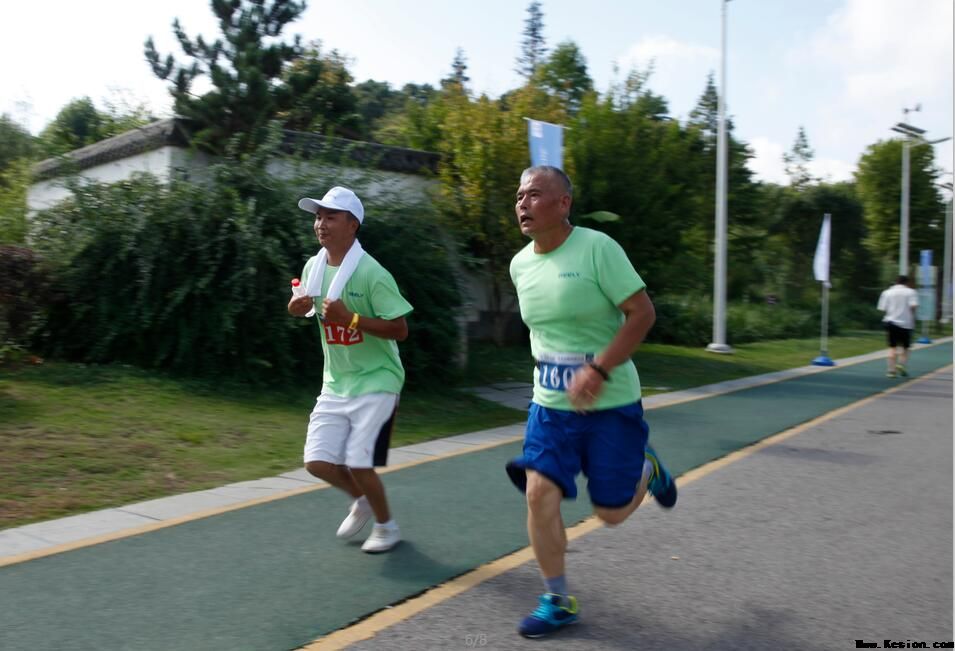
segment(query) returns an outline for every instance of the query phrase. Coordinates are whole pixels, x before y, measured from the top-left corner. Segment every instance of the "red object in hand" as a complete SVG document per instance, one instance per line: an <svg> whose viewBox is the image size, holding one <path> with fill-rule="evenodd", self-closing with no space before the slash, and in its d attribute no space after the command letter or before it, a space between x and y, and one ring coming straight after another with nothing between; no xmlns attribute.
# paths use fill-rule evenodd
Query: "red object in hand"
<svg viewBox="0 0 955 651"><path fill-rule="evenodd" d="M291 286L295 288L299 287L301 283L299 278L293 278L291 281Z"/></svg>

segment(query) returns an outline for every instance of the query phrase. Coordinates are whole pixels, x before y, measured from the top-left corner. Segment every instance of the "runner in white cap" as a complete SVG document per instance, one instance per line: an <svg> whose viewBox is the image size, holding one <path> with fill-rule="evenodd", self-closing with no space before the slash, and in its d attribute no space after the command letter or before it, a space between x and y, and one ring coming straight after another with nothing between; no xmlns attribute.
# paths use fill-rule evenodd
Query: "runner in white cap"
<svg viewBox="0 0 955 651"><path fill-rule="evenodd" d="M315 214L314 231L323 249L307 262L302 273L305 295L292 297L287 310L294 316L319 315L324 357L323 387L310 418L304 452L305 466L310 473L349 494L354 500L336 535L342 539L357 535L373 516L376 522L362 549L370 553L390 551L402 538L391 513L382 483L374 467L385 465L399 396L405 376L396 345L408 336L406 317L413 309L400 293L392 275L361 248L356 235L364 219L364 207L353 191L343 187L332 187L321 200L302 198L298 207Z"/></svg>

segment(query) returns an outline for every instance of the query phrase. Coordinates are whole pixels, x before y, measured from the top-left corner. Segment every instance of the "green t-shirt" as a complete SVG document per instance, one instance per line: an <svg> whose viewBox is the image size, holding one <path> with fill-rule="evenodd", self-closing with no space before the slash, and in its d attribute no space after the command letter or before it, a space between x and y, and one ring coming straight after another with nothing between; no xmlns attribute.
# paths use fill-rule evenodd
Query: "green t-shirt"
<svg viewBox="0 0 955 651"><path fill-rule="evenodd" d="M322 332L322 345L324 356L323 390L345 398L378 392L399 393L404 383L405 373L399 357L397 342L369 335L359 330L349 331L346 324L319 321ZM414 309L402 296L392 275L366 251L344 288L341 298L348 309L362 316L392 320L406 315ZM328 264L323 277L322 295L325 296L338 269ZM306 286L308 276L315 264L314 256L306 264L302 273L302 284ZM316 298L316 317L320 313L321 299Z"/></svg>
<svg viewBox="0 0 955 651"><path fill-rule="evenodd" d="M530 330L531 351L538 364L534 371L534 401L542 406L572 411L565 389L573 370L588 356L596 356L608 346L624 322L624 316L618 305L646 286L630 262L621 246L607 235L591 229L575 227L561 246L545 254L534 253L532 241L511 260L510 273L519 301L521 317ZM594 409L607 409L630 404L641 398L640 381L632 359L611 370L611 381L606 383Z"/></svg>

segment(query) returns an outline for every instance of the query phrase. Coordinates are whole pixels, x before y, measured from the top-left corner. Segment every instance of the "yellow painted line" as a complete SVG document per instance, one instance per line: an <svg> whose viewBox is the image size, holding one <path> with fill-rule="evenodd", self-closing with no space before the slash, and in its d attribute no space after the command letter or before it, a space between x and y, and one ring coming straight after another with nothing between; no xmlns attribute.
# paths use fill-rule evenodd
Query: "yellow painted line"
<svg viewBox="0 0 955 651"><path fill-rule="evenodd" d="M429 590L421 595L376 613L357 623L329 634L303 647L298 651L327 651L344 648L352 644L370 639L384 630L527 562L534 559L532 547L525 547ZM797 426L761 440L753 444L691 470L677 478L677 485L682 488L712 473L768 447L775 445L804 431L866 405L882 397L902 390L914 383L951 370L953 366L949 365L817 417ZM602 527L602 522L594 515L567 529L568 540L573 540Z"/></svg>
<svg viewBox="0 0 955 651"><path fill-rule="evenodd" d="M0 567L21 563L82 548L135 536L230 512L328 488L329 484L324 483L305 486L276 494L234 503L229 505L202 510L182 516L69 542L25 553L0 558ZM427 457L379 469L379 474L385 474L425 463L492 448L515 442L523 437L518 436L478 445L462 444L462 449L450 451L439 456Z"/></svg>

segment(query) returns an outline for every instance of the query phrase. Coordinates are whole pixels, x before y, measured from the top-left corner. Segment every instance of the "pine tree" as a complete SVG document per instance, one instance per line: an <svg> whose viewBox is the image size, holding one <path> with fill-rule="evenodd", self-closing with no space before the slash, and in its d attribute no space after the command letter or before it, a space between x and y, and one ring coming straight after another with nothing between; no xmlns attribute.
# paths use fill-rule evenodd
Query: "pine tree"
<svg viewBox="0 0 955 651"><path fill-rule="evenodd" d="M544 63L539 66L538 75L542 85L552 95L560 99L569 114L574 115L579 109L584 95L593 90L593 83L588 73L586 61L577 45L572 41L568 40L559 44Z"/></svg>
<svg viewBox="0 0 955 651"><path fill-rule="evenodd" d="M175 113L196 123L195 144L220 154L231 137L238 136L240 151L252 150L265 139L267 123L283 112L294 114L297 124L313 122L301 112L312 110L321 114L321 100L302 106L302 93L311 90L285 81L283 76L290 64L308 54L297 35L290 44L278 39L286 26L301 16L307 6L304 0L212 0L211 7L219 23L221 37L209 44L201 36L191 39L176 18L172 28L184 53L192 61L184 63L177 62L172 55L161 58L151 37L145 42L145 56L156 76L170 82ZM199 76L208 76L212 90L198 97L193 93L193 84ZM301 73L309 78L317 77L314 68L306 65Z"/></svg>
<svg viewBox="0 0 955 651"><path fill-rule="evenodd" d="M707 77L705 88L696 105L689 114L688 124L699 128L706 139L715 142L718 129L718 94L713 75L711 71Z"/></svg>
<svg viewBox="0 0 955 651"><path fill-rule="evenodd" d="M527 8L528 15L525 21L521 51L521 55L516 59L517 65L515 71L528 80L533 76L539 65L543 63L546 49L543 33L543 15L540 2L533 0Z"/></svg>
<svg viewBox="0 0 955 651"><path fill-rule="evenodd" d="M785 171L790 180L791 186L795 188L800 189L818 180L811 175L808 167L814 156L814 151L810 146L803 126L799 126L797 135L790 152L783 155L783 159L785 166Z"/></svg>
<svg viewBox="0 0 955 651"><path fill-rule="evenodd" d="M463 49L459 47L456 50L455 56L452 62L452 74L441 81L442 87L447 88L452 87L463 91L470 80L466 73L468 67Z"/></svg>

